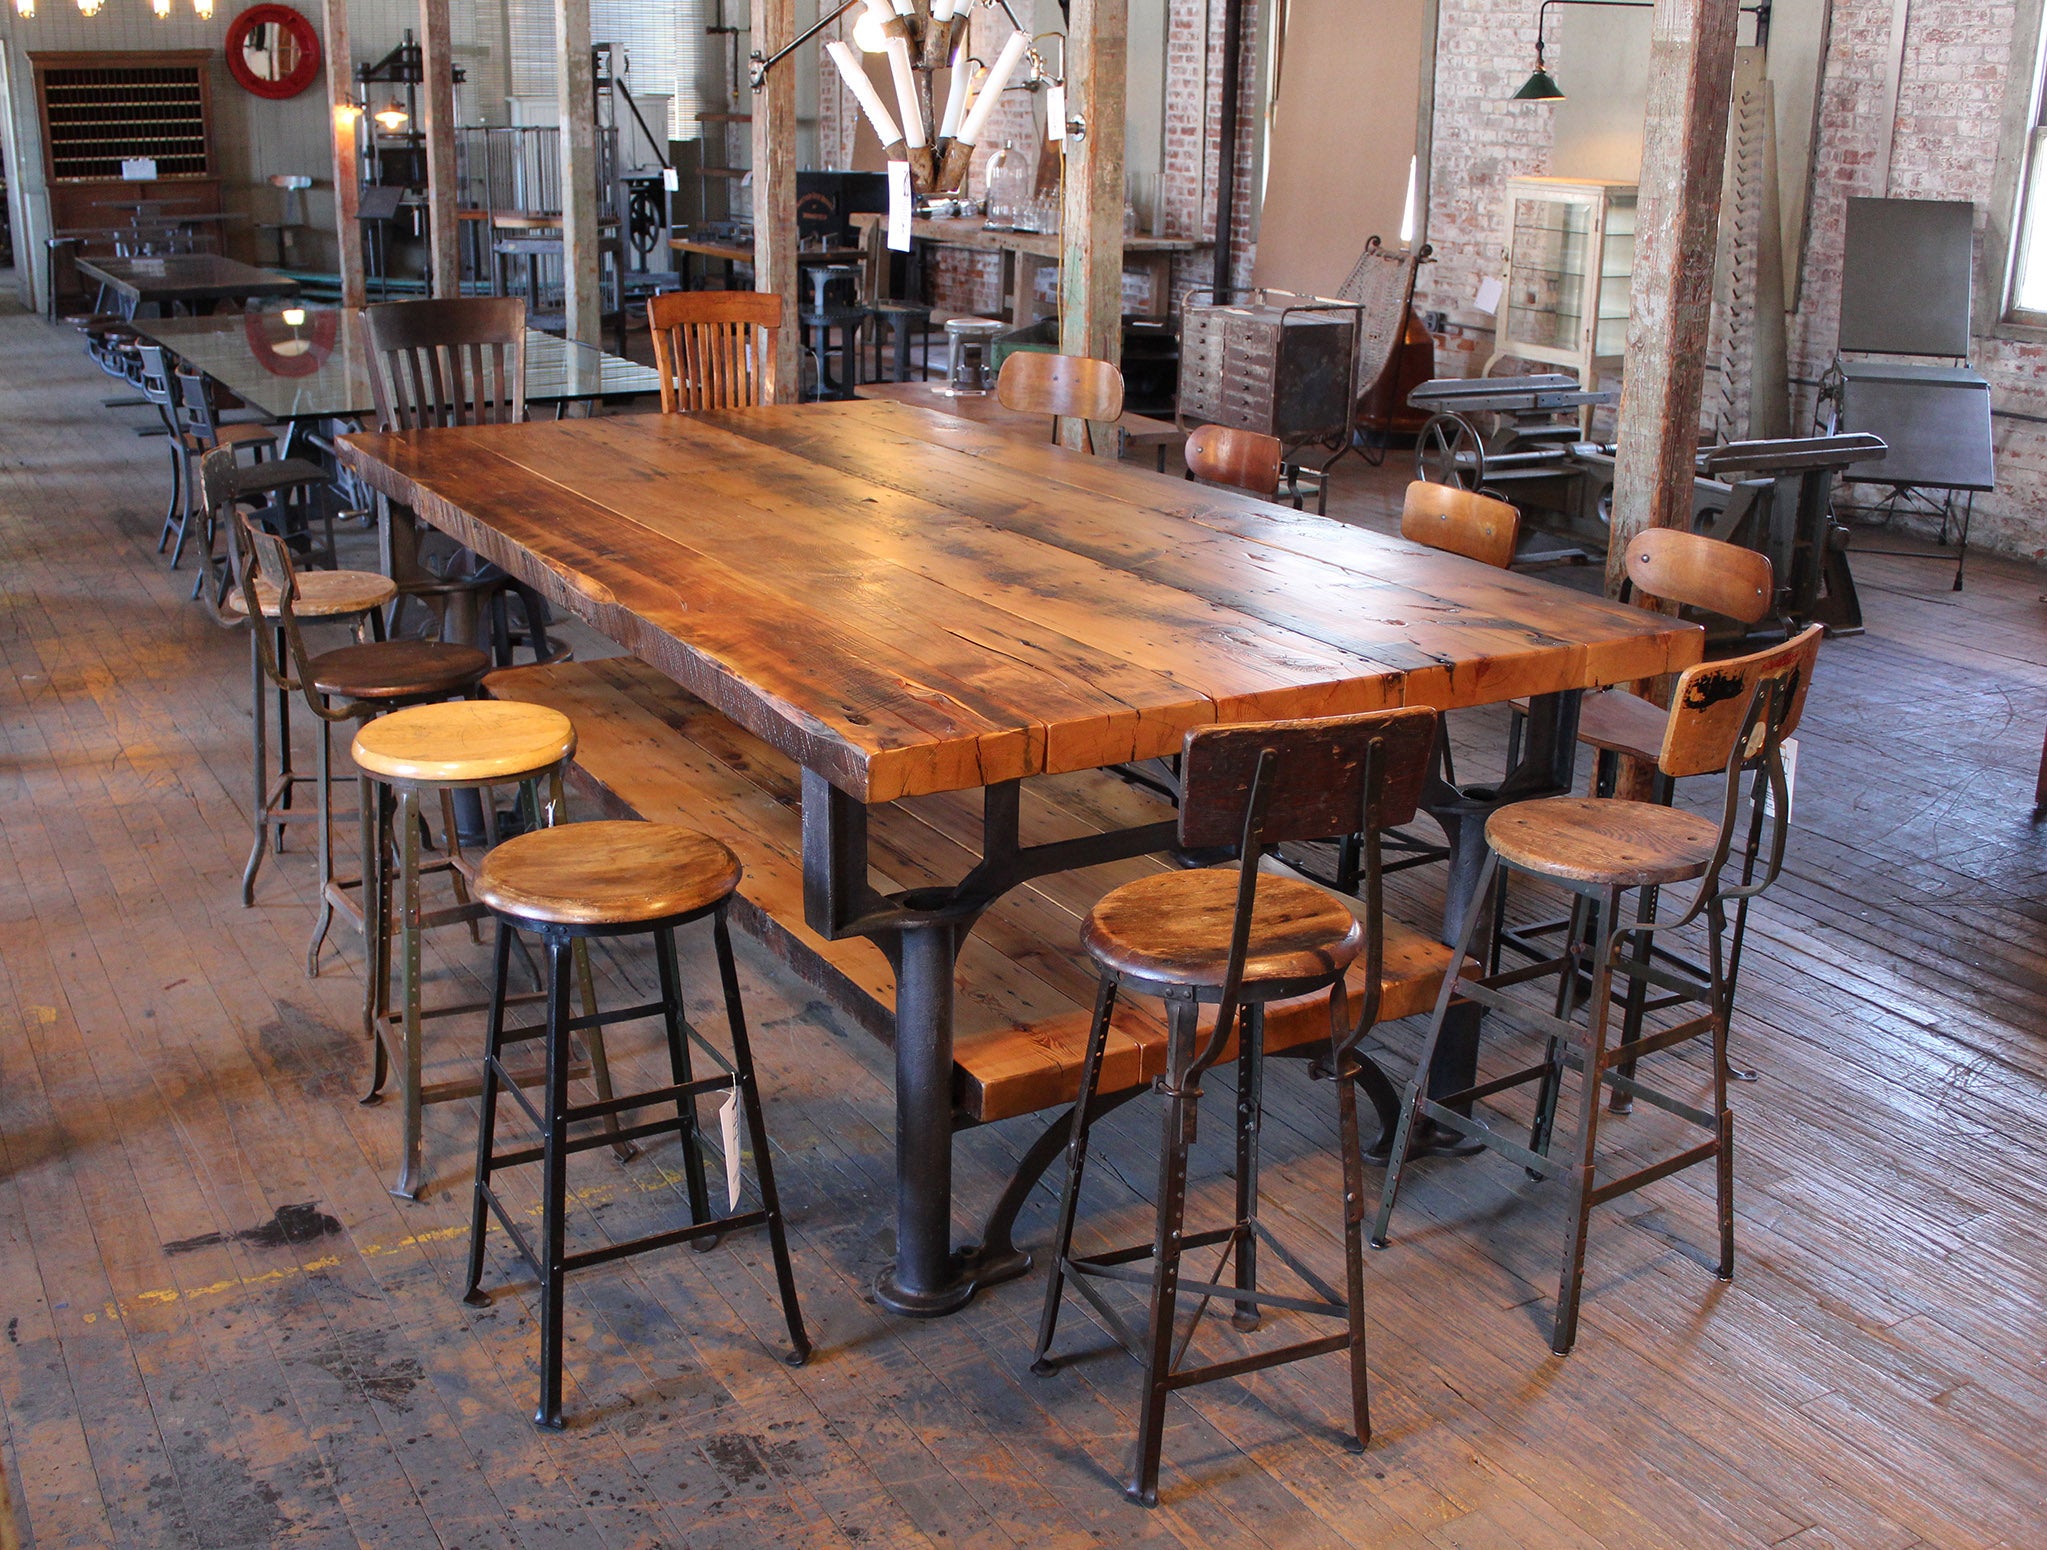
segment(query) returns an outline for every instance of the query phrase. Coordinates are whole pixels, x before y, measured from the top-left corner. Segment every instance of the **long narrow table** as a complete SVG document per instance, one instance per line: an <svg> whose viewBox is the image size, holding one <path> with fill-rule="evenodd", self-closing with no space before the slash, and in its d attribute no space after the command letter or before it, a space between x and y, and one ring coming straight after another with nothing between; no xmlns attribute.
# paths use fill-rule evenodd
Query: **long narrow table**
<svg viewBox="0 0 2047 1550"><path fill-rule="evenodd" d="M955 961L989 904L1033 879L1170 848L1170 821L1024 844L1019 810L1027 780L1171 754L1194 725L1428 704L1447 709L1532 695L1528 759L1505 788L1542 789L1569 762L1579 690L1673 671L1699 659L1698 628L1222 490L1172 480L906 404L859 402L346 437L340 456L365 481L540 590L800 766L804 919L824 939L873 939L895 968L898 1252L877 1291L899 1313L947 1313L1016 1265L983 1266L951 1241ZM980 858L952 883L884 894L870 882L869 808L933 793L982 792ZM1458 843L1483 845L1470 823Z"/></svg>
<svg viewBox="0 0 2047 1550"><path fill-rule="evenodd" d="M176 254L157 257L94 257L74 260L79 273L115 296L125 317L160 315L179 305L210 312L219 301L245 302L254 298L296 296L300 288L296 279L213 254Z"/></svg>

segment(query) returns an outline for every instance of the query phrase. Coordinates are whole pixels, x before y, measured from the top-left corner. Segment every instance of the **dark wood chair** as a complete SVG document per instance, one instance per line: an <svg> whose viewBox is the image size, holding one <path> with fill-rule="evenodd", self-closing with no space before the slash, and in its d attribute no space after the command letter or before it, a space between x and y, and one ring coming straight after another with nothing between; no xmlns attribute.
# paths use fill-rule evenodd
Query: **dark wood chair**
<svg viewBox="0 0 2047 1550"><path fill-rule="evenodd" d="M773 403L776 397L778 340L783 321L782 298L768 293L748 291L675 291L648 298L648 317L660 387L660 406L664 413L690 412Z"/></svg>
<svg viewBox="0 0 2047 1550"><path fill-rule="evenodd" d="M385 431L524 422L526 415L526 303L520 298L464 297L378 303L362 310L378 428ZM441 639L466 642L480 639L486 610L500 666L511 665L514 634L509 624L508 594L519 597L526 622L522 635L535 661L559 661L567 652L547 637L548 610L539 594L464 549L430 565L422 554L417 516L378 497L385 569L399 585L400 598L417 598L437 614Z"/></svg>
<svg viewBox="0 0 2047 1550"><path fill-rule="evenodd" d="M1296 510L1304 508L1303 480L1311 484L1316 492L1318 514L1326 514L1327 478L1323 471L1287 464L1280 439L1239 427L1210 424L1197 427L1188 437L1184 449L1187 477L1235 487L1269 500L1279 500L1284 484Z"/></svg>
<svg viewBox="0 0 2047 1550"><path fill-rule="evenodd" d="M1155 1504L1165 1406L1172 1390L1325 1353L1347 1351L1357 1446L1369 1439L1361 1251L1363 1185L1356 1094L1360 1039L1379 1019L1387 958L1431 950L1439 977L1450 973L1450 953L1385 919L1380 896L1379 834L1414 813L1438 729L1436 711L1415 708L1323 720L1205 728L1186 735L1178 841L1185 852L1237 847L1236 865L1156 873L1113 890L1090 912L1082 933L1101 980L1067 1147L1067 1170L1033 1369L1044 1374L1068 1282L1096 1306L1144 1371L1136 1462L1125 1489L1136 1501ZM1331 1030L1319 1064L1334 1082L1346 1200L1335 1205L1345 1223L1346 1288L1334 1291L1275 1240L1259 1219L1258 1152L1266 1004L1309 995L1327 995ZM1167 1067L1156 1088L1166 1099L1153 1241L1084 1257L1073 1254L1072 1239L1107 1035L1120 993L1162 998L1168 1017ZM1237 1057L1235 1220L1214 1230L1185 1233L1187 1161L1204 1074L1230 1052ZM1211 1299L1229 1301L1239 1329L1255 1329L1262 1304L1343 1321L1343 1331L1204 1366L1182 1367L1179 1361ZM1353 832L1365 835L1363 908L1298 877L1265 871L1266 859L1279 843ZM1138 1338L1096 1287L1103 1279L1135 1282L1149 1294L1149 1325ZM1262 1245L1301 1277L1311 1297L1261 1290L1257 1266ZM1182 1253L1212 1246L1220 1255L1213 1282L1182 1279ZM1177 1316L1183 1292L1201 1299L1182 1337ZM1362 1006L1349 1016L1346 977L1356 963ZM1216 1009L1204 1031L1200 1009Z"/></svg>
<svg viewBox="0 0 2047 1550"><path fill-rule="evenodd" d="M1124 380L1120 370L1113 364L1088 357L1019 350L1004 359L997 381L997 398L1003 407L1022 413L1051 415L1051 434L1056 440L1060 417L1080 418L1084 423L1086 449L1094 452L1093 424L1113 424L1123 414Z"/></svg>
<svg viewBox="0 0 2047 1550"><path fill-rule="evenodd" d="M1510 804L1491 815L1486 830L1491 849L1459 935L1457 961L1465 966L1500 873L1509 872L1558 884L1572 895L1571 929L1559 952L1540 963L1480 977L1466 966L1446 982L1403 1103L1372 1241L1382 1248L1404 1173L1411 1127L1425 1117L1505 1156L1540 1178L1566 1180L1565 1243L1551 1350L1562 1356L1575 1345L1590 1208L1701 1162L1715 1163L1720 1278L1733 1276L1732 1112L1728 1104L1727 1030L1732 998L1723 967L1728 910L1769 888L1781 871L1791 805L1781 746L1799 722L1823 630L1815 625L1794 639L1741 658L1697 665L1680 675L1656 761L1666 779L1720 772L1724 786L1716 815L1621 798L1563 796ZM1547 1046L1541 1060L1459 1093L1430 1095L1423 1089L1451 997L1464 996L1538 1032ZM1626 1092L1704 1131L1707 1139L1616 1176L1596 1173L1602 1090ZM1654 984L1676 1006L1702 1009L1627 1042L1609 1039L1617 979ZM1702 1037L1710 1041L1710 1108L1641 1080L1636 1062L1686 1047ZM1475 1101L1533 1085L1536 1111L1526 1145L1512 1139L1471 1108ZM1625 916L1626 893L1687 882L1698 885L1688 908L1668 920ZM1648 948L1652 940L1703 921L1709 948L1704 972L1688 973ZM1577 1073L1577 1121L1565 1148L1552 1147L1560 1094ZM1555 980L1538 1007L1507 991Z"/></svg>
<svg viewBox="0 0 2047 1550"><path fill-rule="evenodd" d="M563 1291L569 1271L686 1242L706 1249L723 1234L765 1226L791 1346L788 1361L800 1366L810 1353L793 1275L726 915L742 874L737 858L719 840L684 827L635 821L599 821L541 829L509 839L486 856L476 876L477 897L497 918L492 986L464 1300L476 1306L490 1301L480 1290L488 1214L494 1211L540 1284L540 1400L535 1422L554 1429L562 1426ZM590 1014L572 1021L595 1037L604 1026L658 1015L663 1025L671 1080L667 1085L585 1106L570 1102L570 981L575 948L589 938L652 937L660 989L658 1002ZM571 1253L565 1247L567 1157L626 1135L637 1138L673 1133L680 1144L690 1223ZM494 1144L499 1095L516 1081L505 1065L507 984L512 938L521 931L539 935L547 953L546 1079L538 1107L518 1100L541 1131L539 1143L500 1153ZM705 1043L719 1069L701 1079L693 1073L688 1041L698 1034L685 1021L675 943L677 929L710 920L732 1049L729 1061ZM696 1104L737 1089L756 1170L758 1207L713 1212L700 1147ZM542 1165L540 1239L530 1240L523 1212L502 1200L492 1180L500 1168L537 1161ZM569 1127L634 1109L673 1105L673 1115L639 1121L621 1130L571 1136Z"/></svg>

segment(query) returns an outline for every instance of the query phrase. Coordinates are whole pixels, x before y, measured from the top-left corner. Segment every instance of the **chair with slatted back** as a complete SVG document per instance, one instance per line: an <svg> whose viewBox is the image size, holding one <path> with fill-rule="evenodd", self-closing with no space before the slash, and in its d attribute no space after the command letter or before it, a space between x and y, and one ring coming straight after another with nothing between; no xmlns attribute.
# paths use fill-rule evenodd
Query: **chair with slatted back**
<svg viewBox="0 0 2047 1550"><path fill-rule="evenodd" d="M1415 812L1438 727L1436 711L1409 708L1358 716L1197 729L1183 741L1179 844L1184 851L1238 847L1235 865L1158 872L1116 888L1090 911L1081 937L1101 980L1067 1147L1067 1169L1034 1365L1041 1376L1055 1369L1049 1353L1068 1284L1093 1303L1144 1370L1136 1461L1125 1490L1145 1505L1155 1504L1166 1400L1173 1390L1321 1354L1349 1353L1351 1416L1359 1448L1369 1439L1362 1270L1362 1159L1357 1121L1358 1042L1382 1016L1390 964L1428 958L1430 984L1451 972L1448 949L1385 918L1380 894L1379 833ZM1317 1066L1333 1080L1344 1183L1345 1290L1335 1291L1259 1220L1258 1150L1268 1003L1327 995L1331 1029ZM1119 994L1159 997L1168 1011L1166 1067L1155 1088L1165 1099L1156 1220L1151 1243L1077 1257L1072 1238L1107 1038ZM1236 1056L1235 1206L1229 1226L1187 1233L1187 1161L1204 1074L1231 1052ZM1256 1330L1264 1306L1342 1321L1343 1330L1200 1366L1180 1363L1211 1300L1231 1303L1238 1330ZM1267 870L1277 845L1352 831L1365 835L1363 908L1298 877ZM1149 1324L1139 1338L1098 1288L1113 1279L1139 1285L1149 1300ZM1267 1248L1305 1284L1309 1295L1276 1293L1259 1285L1259 1252ZM1211 1280L1182 1280L1181 1255L1207 1247L1220 1255ZM1349 1015L1346 976L1356 981L1363 1002L1356 1020ZM1178 1315L1183 1292L1200 1300L1184 1329ZM1214 1007L1213 1023L1201 1028L1202 1008Z"/></svg>
<svg viewBox="0 0 2047 1550"><path fill-rule="evenodd" d="M379 430L390 431L522 422L526 417L526 304L521 298L463 297L378 303L362 311ZM558 660L566 652L547 638L547 608L538 594L465 550L458 550L436 569L422 557L417 517L379 497L386 566L404 598L418 598L438 614L442 639L465 641L479 638L482 611L491 610L500 666L510 665L511 633L505 612L507 593L520 597L527 620L526 640L536 661Z"/></svg>
<svg viewBox="0 0 2047 1550"><path fill-rule="evenodd" d="M661 411L679 413L774 403L777 391L777 351L784 310L780 296L749 291L676 291L649 298L648 316L660 386Z"/></svg>
<svg viewBox="0 0 2047 1550"><path fill-rule="evenodd" d="M1094 451L1093 424L1114 424L1123 414L1124 382L1121 371L1111 363L1082 356L1053 354L1041 351L1016 351L1003 361L997 382L997 399L1004 407L1017 412L1052 416L1051 433L1056 440L1062 416L1083 420L1086 450Z"/></svg>
<svg viewBox="0 0 2047 1550"><path fill-rule="evenodd" d="M1318 514L1326 514L1327 476L1322 471L1286 463L1280 439L1241 427L1208 424L1197 427L1188 437L1184 449L1187 477L1238 488L1272 501L1280 498L1284 484L1296 511L1304 508L1303 480L1316 490Z"/></svg>
<svg viewBox="0 0 2047 1550"><path fill-rule="evenodd" d="M1791 805L1782 744L1798 725L1824 630L1815 625L1796 638L1741 658L1699 664L1680 674L1655 760L1664 779L1720 773L1722 788L1717 814L1613 797L1560 796L1509 804L1492 814L1485 829L1491 849L1458 936L1458 963L1473 947L1502 872L1557 884L1572 898L1571 928L1557 952L1540 963L1482 976L1465 967L1445 982L1403 1104L1372 1239L1381 1248L1409 1159L1405 1141L1424 1117L1494 1150L1540 1178L1566 1181L1565 1244L1551 1350L1566 1355L1575 1343L1590 1208L1704 1161L1715 1163L1720 1279L1733 1274L1732 1113L1728 1103L1727 1028L1733 998L1725 973L1728 912L1768 889L1782 870ZM1474 1000L1540 1036L1542 1058L1460 1093L1433 1095L1423 1089L1452 996ZM1706 1133L1707 1139L1673 1153L1650 1137L1629 1136L1630 1172L1601 1173L1598 1140L1603 1091L1625 1092ZM1620 1043L1608 1037L1619 980L1646 981L1668 994L1667 1006L1704 1009ZM1685 1086L1653 1086L1638 1075L1636 1063L1688 1048L1702 1037L1710 1042L1709 1109ZM1525 1146L1477 1113L1474 1103L1533 1086L1533 1120ZM1681 883L1697 884L1688 907L1667 920L1623 914L1626 893ZM1704 970L1686 971L1647 944L1695 923L1704 925L1707 951ZM1577 1118L1567 1148L1553 1148L1561 1093L1577 1074ZM1537 1004L1507 992L1522 985L1538 989Z"/></svg>

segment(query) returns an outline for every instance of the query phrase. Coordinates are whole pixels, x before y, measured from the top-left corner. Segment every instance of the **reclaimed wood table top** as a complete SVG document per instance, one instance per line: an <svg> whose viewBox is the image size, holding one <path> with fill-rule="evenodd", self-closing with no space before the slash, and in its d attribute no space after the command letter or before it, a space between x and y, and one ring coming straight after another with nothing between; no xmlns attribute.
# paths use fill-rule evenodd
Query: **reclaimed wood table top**
<svg viewBox="0 0 2047 1550"><path fill-rule="evenodd" d="M180 254L155 257L102 257L77 259L78 270L139 304L298 295L299 283L287 276L213 254Z"/></svg>
<svg viewBox="0 0 2047 1550"><path fill-rule="evenodd" d="M450 536L510 570L856 800L871 803L1170 754L1193 725L1342 713L1417 703L1449 708L1628 681L1679 669L1701 656L1699 627L1229 492L1172 479L900 403L869 401L349 436L338 445L347 466Z"/></svg>
<svg viewBox="0 0 2047 1550"><path fill-rule="evenodd" d="M862 398L882 399L914 406L1003 429L1015 434L1051 439L1048 416L1013 410L1001 404L995 393L949 396L942 382L928 381L861 383L856 390ZM1115 423L1128 445L1149 447L1161 444L1178 445L1188 433L1170 421L1127 412Z"/></svg>

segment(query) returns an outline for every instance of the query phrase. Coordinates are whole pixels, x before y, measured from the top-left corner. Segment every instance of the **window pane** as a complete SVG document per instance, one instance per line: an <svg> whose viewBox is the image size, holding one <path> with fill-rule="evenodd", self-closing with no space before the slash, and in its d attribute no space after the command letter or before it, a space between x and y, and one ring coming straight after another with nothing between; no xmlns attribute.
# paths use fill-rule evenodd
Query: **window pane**
<svg viewBox="0 0 2047 1550"><path fill-rule="evenodd" d="M2047 127L2033 131L2019 230L2016 234L2020 247L2012 305L2017 310L2047 314Z"/></svg>

